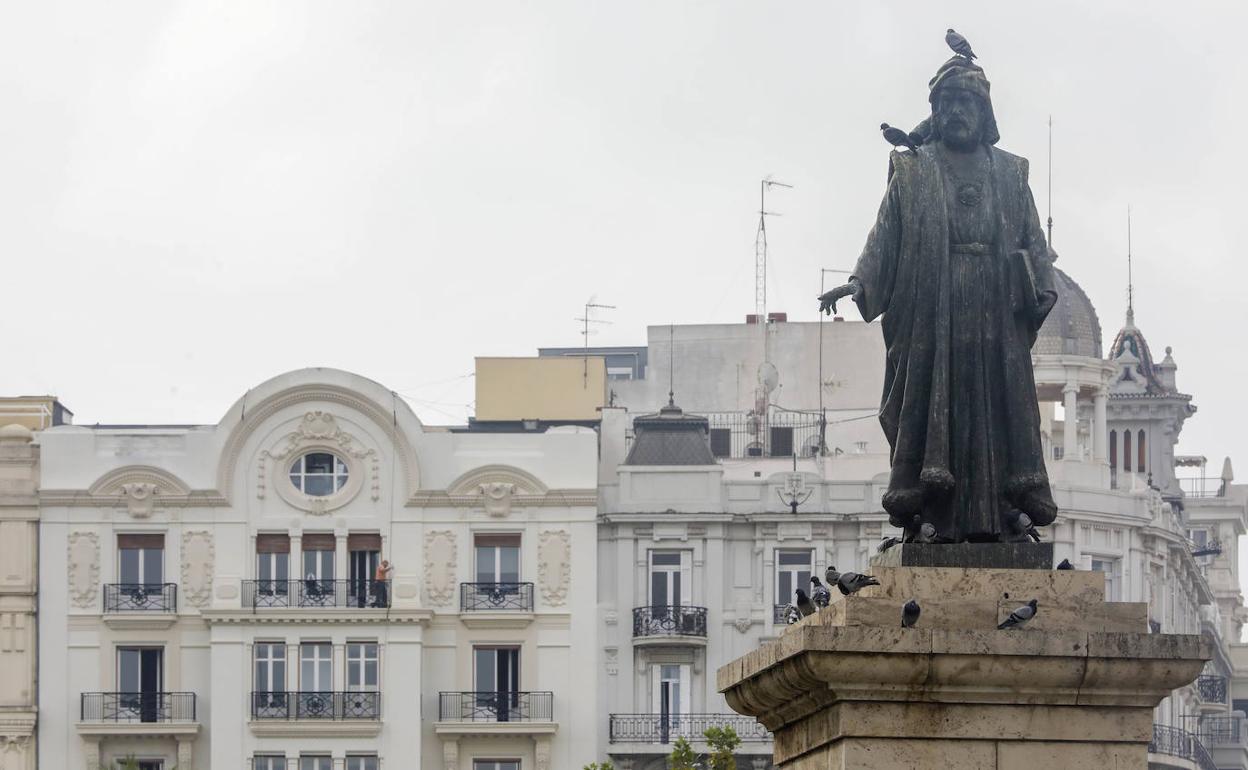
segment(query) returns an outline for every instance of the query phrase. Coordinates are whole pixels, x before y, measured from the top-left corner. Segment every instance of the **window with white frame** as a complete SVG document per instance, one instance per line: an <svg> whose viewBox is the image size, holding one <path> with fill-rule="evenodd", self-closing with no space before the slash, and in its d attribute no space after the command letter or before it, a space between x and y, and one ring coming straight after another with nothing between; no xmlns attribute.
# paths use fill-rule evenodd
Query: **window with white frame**
<svg viewBox="0 0 1248 770"><path fill-rule="evenodd" d="M375 642L349 642L346 646L346 672L347 676L346 689L350 692L374 692L378 690L379 655L379 645Z"/></svg>
<svg viewBox="0 0 1248 770"><path fill-rule="evenodd" d="M379 760L376 755L366 754L350 754L346 756L346 770L379 770Z"/></svg>
<svg viewBox="0 0 1248 770"><path fill-rule="evenodd" d="M310 496L328 496L340 491L347 482L348 470L346 463L340 458L330 452L311 452L296 459L290 468L290 481L296 489Z"/></svg>
<svg viewBox="0 0 1248 770"><path fill-rule="evenodd" d="M251 770L287 770L285 755L272 754L274 755L253 755L252 766Z"/></svg>
<svg viewBox="0 0 1248 770"><path fill-rule="evenodd" d="M784 605L795 601L795 589L804 588L809 584L812 573L813 551L809 549L799 550L779 550L775 551L776 589L775 605Z"/></svg>
<svg viewBox="0 0 1248 770"><path fill-rule="evenodd" d="M684 606L690 603L691 565L691 552L686 550L675 551L651 550L649 554L650 606Z"/></svg>
<svg viewBox="0 0 1248 770"><path fill-rule="evenodd" d="M256 642L253 647L254 669L254 691L268 693L284 692L286 688L286 646L284 642Z"/></svg>
<svg viewBox="0 0 1248 770"><path fill-rule="evenodd" d="M1103 572L1106 576L1106 601L1121 601L1120 595L1121 587L1120 559L1114 558L1093 556L1090 563L1091 570Z"/></svg>
<svg viewBox="0 0 1248 770"><path fill-rule="evenodd" d="M664 717L670 721L690 712L690 694L691 690L690 673L691 667L686 664L678 664L657 663L651 665L652 691L652 714Z"/></svg>
<svg viewBox="0 0 1248 770"><path fill-rule="evenodd" d="M300 680L299 689L303 692L329 692L333 690L332 677L332 645L327 642L305 642L300 645Z"/></svg>
<svg viewBox="0 0 1248 770"><path fill-rule="evenodd" d="M473 770L520 770L520 760L475 759L473 761Z"/></svg>
<svg viewBox="0 0 1248 770"><path fill-rule="evenodd" d="M332 765L332 757L329 755L321 755L301 755L299 759L299 770L333 770Z"/></svg>

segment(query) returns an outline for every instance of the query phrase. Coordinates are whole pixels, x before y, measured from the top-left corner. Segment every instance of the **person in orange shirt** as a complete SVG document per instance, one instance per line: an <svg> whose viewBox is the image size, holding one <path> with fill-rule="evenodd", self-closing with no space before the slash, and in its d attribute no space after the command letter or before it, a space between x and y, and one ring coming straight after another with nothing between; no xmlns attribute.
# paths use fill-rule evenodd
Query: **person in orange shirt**
<svg viewBox="0 0 1248 770"><path fill-rule="evenodd" d="M372 606L376 608L389 607L388 594L388 580L393 569L388 560L382 560L376 569L374 580L374 598Z"/></svg>

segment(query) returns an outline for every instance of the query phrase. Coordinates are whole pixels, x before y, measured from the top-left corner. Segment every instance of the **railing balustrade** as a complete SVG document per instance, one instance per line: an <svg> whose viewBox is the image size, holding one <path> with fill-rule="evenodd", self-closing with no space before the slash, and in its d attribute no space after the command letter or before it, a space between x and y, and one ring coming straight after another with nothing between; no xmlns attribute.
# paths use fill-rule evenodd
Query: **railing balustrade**
<svg viewBox="0 0 1248 770"><path fill-rule="evenodd" d="M192 722L196 720L196 695L192 692L83 692L80 701L80 719L84 722L139 722L150 723L173 722Z"/></svg>
<svg viewBox="0 0 1248 770"><path fill-rule="evenodd" d="M254 754L246 760L243 770L382 770L383 764L381 757L373 755L348 755L344 757L334 757L321 754L310 753L299 756L287 757L283 754Z"/></svg>
<svg viewBox="0 0 1248 770"><path fill-rule="evenodd" d="M1201 700L1206 703L1225 703L1227 695L1227 678L1215 675L1200 675L1196 681L1196 689Z"/></svg>
<svg viewBox="0 0 1248 770"><path fill-rule="evenodd" d="M1198 736L1201 742L1208 746L1241 746L1248 747L1248 729L1245 725L1245 718L1236 716L1205 716L1200 719L1198 727Z"/></svg>
<svg viewBox="0 0 1248 770"><path fill-rule="evenodd" d="M460 584L460 612L487 611L534 611L533 589L535 584L528 582L475 582Z"/></svg>
<svg viewBox="0 0 1248 770"><path fill-rule="evenodd" d="M689 740L703 740L703 732L710 727L732 727L743 742L764 742L772 740L772 734L754 719L743 715L728 712L724 713L690 714L610 714L609 719L609 742L614 743L640 743L667 744L678 738Z"/></svg>
<svg viewBox="0 0 1248 770"><path fill-rule="evenodd" d="M553 692L501 691L467 691L463 692L441 692L439 702L439 720L446 721L489 722L542 722L553 721Z"/></svg>
<svg viewBox="0 0 1248 770"><path fill-rule="evenodd" d="M148 612L159 613L177 613L177 583L112 583L104 585L104 613Z"/></svg>
<svg viewBox="0 0 1248 770"><path fill-rule="evenodd" d="M1183 729L1169 726L1153 724L1153 737L1148 746L1148 753L1163 754L1184 759L1191 759L1193 736Z"/></svg>
<svg viewBox="0 0 1248 770"><path fill-rule="evenodd" d="M703 607L680 605L658 605L635 608L633 612L633 637L662 636L676 636L707 637L707 609Z"/></svg>
<svg viewBox="0 0 1248 770"><path fill-rule="evenodd" d="M365 580L324 580L312 578L295 580L242 580L243 605L253 609L282 608L390 608L391 581Z"/></svg>
<svg viewBox="0 0 1248 770"><path fill-rule="evenodd" d="M380 720L380 707L381 693L373 691L280 691L264 692L252 691L251 715L254 720Z"/></svg>

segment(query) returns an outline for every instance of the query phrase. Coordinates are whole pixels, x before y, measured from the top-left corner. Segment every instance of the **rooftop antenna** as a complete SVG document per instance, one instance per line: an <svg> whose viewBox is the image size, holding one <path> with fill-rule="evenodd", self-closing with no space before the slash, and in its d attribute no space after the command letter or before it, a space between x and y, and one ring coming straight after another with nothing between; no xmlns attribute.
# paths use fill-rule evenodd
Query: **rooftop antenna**
<svg viewBox="0 0 1248 770"><path fill-rule="evenodd" d="M1128 250L1127 258L1128 264L1128 298L1127 321L1128 325L1134 325L1133 296L1132 252L1131 241L1131 205L1128 203L1127 214L1127 228Z"/></svg>
<svg viewBox="0 0 1248 770"><path fill-rule="evenodd" d="M1051 250L1052 246L1052 229L1053 225L1052 210L1052 118L1050 114L1048 121L1048 177L1047 206L1048 210L1047 219L1047 229L1048 245Z"/></svg>
<svg viewBox="0 0 1248 770"><path fill-rule="evenodd" d="M765 221L767 216L780 216L779 212L767 212L765 202L766 192L773 186L777 186L792 189L792 185L772 180L768 177L760 181L760 200L759 219L756 237L756 281L755 288L756 320L762 330L763 350L763 361L767 360L766 350L767 296L766 282L768 250Z"/></svg>
<svg viewBox="0 0 1248 770"><path fill-rule="evenodd" d="M669 407L674 407L674 324L669 324Z"/></svg>
<svg viewBox="0 0 1248 770"><path fill-rule="evenodd" d="M591 317L591 309L602 309L615 310L615 306L595 303L596 296L592 296L584 305L584 316L573 319L583 323L583 328L581 332L583 339L583 389L587 389L588 384L589 335L597 333L590 328L590 324L608 324L612 322Z"/></svg>

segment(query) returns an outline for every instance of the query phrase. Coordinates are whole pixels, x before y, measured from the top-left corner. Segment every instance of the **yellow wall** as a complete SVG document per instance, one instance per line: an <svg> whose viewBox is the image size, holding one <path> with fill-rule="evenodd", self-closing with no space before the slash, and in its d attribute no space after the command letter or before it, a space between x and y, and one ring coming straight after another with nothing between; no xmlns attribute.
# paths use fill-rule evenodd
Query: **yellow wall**
<svg viewBox="0 0 1248 770"><path fill-rule="evenodd" d="M19 397L0 397L0 427L11 424L21 425L32 431L42 430L52 426L54 415L60 407L55 396L21 396ZM64 422L69 423L72 419L72 413L64 410L61 415Z"/></svg>
<svg viewBox="0 0 1248 770"><path fill-rule="evenodd" d="M476 358L476 420L483 421L536 419L545 420L600 420L599 410L606 402L606 370L604 358L591 356L587 359L576 357Z"/></svg>

